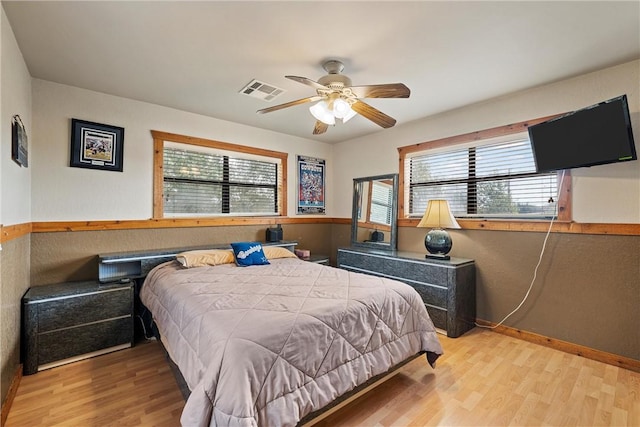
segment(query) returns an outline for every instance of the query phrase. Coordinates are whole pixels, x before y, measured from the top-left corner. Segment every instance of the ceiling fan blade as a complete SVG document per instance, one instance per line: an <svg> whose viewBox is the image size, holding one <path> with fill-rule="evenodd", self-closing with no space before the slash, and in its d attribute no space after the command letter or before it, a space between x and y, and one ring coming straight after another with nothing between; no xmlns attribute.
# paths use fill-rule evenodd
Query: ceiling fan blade
<svg viewBox="0 0 640 427"><path fill-rule="evenodd" d="M360 86L354 86L350 87L351 90L357 98L408 98L410 95L410 89L402 83L393 83L391 84L368 85Z"/></svg>
<svg viewBox="0 0 640 427"><path fill-rule="evenodd" d="M396 120L373 107L359 100L354 103L351 106L352 109L366 118L384 128L389 128L395 126Z"/></svg>
<svg viewBox="0 0 640 427"><path fill-rule="evenodd" d="M284 76L287 78L295 81L312 87L316 89L322 89L329 90L329 88L317 82L305 77L291 76Z"/></svg>
<svg viewBox="0 0 640 427"><path fill-rule="evenodd" d="M329 125L319 120L315 122L315 124L313 132L314 135L324 134L327 130Z"/></svg>
<svg viewBox="0 0 640 427"><path fill-rule="evenodd" d="M316 95L306 98L300 99L286 103L277 105L259 110L256 112L260 114L267 113L294 106L310 102L318 101L324 98L323 96Z"/></svg>

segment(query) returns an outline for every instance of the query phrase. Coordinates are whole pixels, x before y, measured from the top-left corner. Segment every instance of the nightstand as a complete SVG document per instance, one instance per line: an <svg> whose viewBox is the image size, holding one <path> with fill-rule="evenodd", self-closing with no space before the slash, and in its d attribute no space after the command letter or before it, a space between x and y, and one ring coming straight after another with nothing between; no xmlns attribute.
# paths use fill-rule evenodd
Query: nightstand
<svg viewBox="0 0 640 427"><path fill-rule="evenodd" d="M22 298L23 345L22 349L23 369L25 375L33 374L41 370L105 353L133 346L133 281L101 284L96 281L83 281L31 287Z"/></svg>
<svg viewBox="0 0 640 427"><path fill-rule="evenodd" d="M319 264L325 265L329 265L329 255L316 254L314 255L310 255L309 257L305 258L301 258L302 260Z"/></svg>

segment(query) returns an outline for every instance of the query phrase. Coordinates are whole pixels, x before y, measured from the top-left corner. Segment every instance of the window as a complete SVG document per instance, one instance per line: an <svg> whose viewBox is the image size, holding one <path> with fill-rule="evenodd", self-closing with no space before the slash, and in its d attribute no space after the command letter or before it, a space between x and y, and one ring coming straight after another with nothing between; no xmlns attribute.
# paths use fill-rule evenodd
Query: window
<svg viewBox="0 0 640 427"><path fill-rule="evenodd" d="M549 118L531 121L399 148L401 163L405 166L401 173L401 192L404 196L402 215L406 218L418 218L422 216L430 199L447 199L455 216L459 218L478 219L548 219L558 214L558 219L568 220L570 215L570 178L568 171L564 180L560 181L560 174L555 172L542 174L537 173L526 127ZM561 183L563 188L558 198L558 188Z"/></svg>
<svg viewBox="0 0 640 427"><path fill-rule="evenodd" d="M245 216L278 215L284 213L284 176L287 154L224 143L160 133L153 133L156 145L155 174L155 183L162 191L154 190L154 217L231 216Z"/></svg>
<svg viewBox="0 0 640 427"><path fill-rule="evenodd" d="M370 222L379 224L390 225L391 222L393 195L393 187L391 184L379 181L372 181L370 216Z"/></svg>
<svg viewBox="0 0 640 427"><path fill-rule="evenodd" d="M557 181L557 173L537 174L530 144L526 136L504 142L451 149L408 157L405 162L406 174L409 178L409 216L422 215L426 208L428 200L444 198L448 200L453 213L458 217L493 217L510 218L535 217L540 218L554 216L556 207Z"/></svg>

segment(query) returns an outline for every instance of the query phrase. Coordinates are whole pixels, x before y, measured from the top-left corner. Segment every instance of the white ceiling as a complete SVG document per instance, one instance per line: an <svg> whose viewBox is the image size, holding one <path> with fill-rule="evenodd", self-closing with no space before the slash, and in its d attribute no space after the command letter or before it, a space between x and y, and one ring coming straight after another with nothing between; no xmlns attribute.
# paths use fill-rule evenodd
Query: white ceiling
<svg viewBox="0 0 640 427"><path fill-rule="evenodd" d="M32 77L175 108L278 132L333 143L384 130L361 116L329 128L324 135L312 136L314 121L306 104L258 115L255 110L313 95L314 88L286 79L285 75L304 76L316 81L325 74L320 64L327 59L340 59L354 85L403 82L412 90L410 99L371 99L366 102L398 120L396 126L457 107L640 58L640 2L585 1L515 2L334 1L172 1L55 2L1 1ZM241 89L254 78L288 91L270 103L239 94Z"/></svg>

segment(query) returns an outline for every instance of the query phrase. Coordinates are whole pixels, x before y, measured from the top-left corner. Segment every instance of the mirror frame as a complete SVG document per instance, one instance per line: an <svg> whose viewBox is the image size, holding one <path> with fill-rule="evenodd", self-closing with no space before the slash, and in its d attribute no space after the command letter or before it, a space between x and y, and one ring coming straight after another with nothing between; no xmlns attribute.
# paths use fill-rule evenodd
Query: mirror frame
<svg viewBox="0 0 640 427"><path fill-rule="evenodd" d="M356 178L353 179L352 213L351 236L351 246L361 246L385 250L396 250L397 246L397 227L398 205L399 173L387 174ZM366 195L360 195L358 190L362 183L376 180L391 180L393 193L392 200L392 206L390 232L390 239L388 243L369 242L357 241L358 219L358 207L359 197L363 197Z"/></svg>

